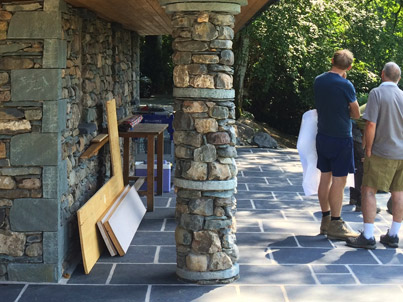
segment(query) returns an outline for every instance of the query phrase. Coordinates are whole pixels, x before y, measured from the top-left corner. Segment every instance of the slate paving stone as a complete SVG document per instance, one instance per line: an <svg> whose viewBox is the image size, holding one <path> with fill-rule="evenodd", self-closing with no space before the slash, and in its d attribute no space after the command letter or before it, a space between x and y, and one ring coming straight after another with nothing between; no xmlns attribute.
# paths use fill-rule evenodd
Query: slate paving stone
<svg viewBox="0 0 403 302"><path fill-rule="evenodd" d="M271 192L260 192L252 191L244 192L246 191L242 191L235 194L235 197L238 199L261 199L274 200L274 198Z"/></svg>
<svg viewBox="0 0 403 302"><path fill-rule="evenodd" d="M0 300L3 301L15 301L18 296L24 287L24 285L10 284L0 284Z"/></svg>
<svg viewBox="0 0 403 302"><path fill-rule="evenodd" d="M333 246L329 240L324 236L319 234L314 236L304 235L296 235L295 238L301 247L311 248L315 247L315 248L319 247L320 248L326 248L331 249Z"/></svg>
<svg viewBox="0 0 403 302"><path fill-rule="evenodd" d="M251 264L262 265L275 264L275 263L270 257L266 257L268 253L268 252L267 248L263 247L257 247L259 248L253 247L248 246L246 247L241 246L239 247L240 257L238 261L239 264Z"/></svg>
<svg viewBox="0 0 403 302"><path fill-rule="evenodd" d="M98 263L153 263L155 254L157 249L157 246L130 246L127 252L123 257L118 255L113 257L106 253L98 260Z"/></svg>
<svg viewBox="0 0 403 302"><path fill-rule="evenodd" d="M266 247L296 247L297 244L293 235L291 234L285 234L263 233L242 233L238 232L237 235L237 242L238 246L243 246Z"/></svg>
<svg viewBox="0 0 403 302"><path fill-rule="evenodd" d="M260 173L263 172L261 168L260 167L255 164L257 163L253 163L253 164L246 165L242 165L238 166L237 164L237 166L240 171L247 171L248 173L251 172L256 172Z"/></svg>
<svg viewBox="0 0 403 302"><path fill-rule="evenodd" d="M304 265L271 265L267 266L255 265L240 265L240 272L241 278L235 283L244 284L311 284L315 284L315 280L313 279L312 274L308 266Z"/></svg>
<svg viewBox="0 0 403 302"><path fill-rule="evenodd" d="M105 284L110 273L112 266L112 264L95 264L95 265L92 269L89 274L85 274L84 269L82 263L78 264L74 272L68 282L68 284Z"/></svg>
<svg viewBox="0 0 403 302"><path fill-rule="evenodd" d="M237 209L254 209L252 208L252 204L250 200L250 199L237 199Z"/></svg>
<svg viewBox="0 0 403 302"><path fill-rule="evenodd" d="M279 220L262 220L263 228L265 232L276 232L278 233L283 232L292 233L298 236L316 237L319 233L320 226L320 222L310 222L304 221L296 223L291 220L277 221ZM317 238L312 238L313 241L327 241L326 236L320 236ZM304 242L305 238L301 238L302 241L301 246ZM306 240L310 240L307 237Z"/></svg>
<svg viewBox="0 0 403 302"><path fill-rule="evenodd" d="M155 219L174 218L175 216L175 208L155 208L153 212L147 212L144 217L144 219Z"/></svg>
<svg viewBox="0 0 403 302"><path fill-rule="evenodd" d="M403 270L401 266L376 265L349 265L352 271L362 284L394 284L403 285Z"/></svg>
<svg viewBox="0 0 403 302"><path fill-rule="evenodd" d="M317 207L318 205L317 201L310 203L312 202L302 201L300 200L284 201L269 199L253 199L254 204L257 210L258 209L287 209L291 208L296 209L301 208L307 208L308 204L312 206Z"/></svg>
<svg viewBox="0 0 403 302"><path fill-rule="evenodd" d="M168 202L169 198L170 197L162 197L154 196L154 206L159 208L163 208L167 207Z"/></svg>
<svg viewBox="0 0 403 302"><path fill-rule="evenodd" d="M285 216L287 220L291 220L297 223L298 223L301 221L316 221L312 214L311 213L307 211L301 211L285 210L287 211L283 211L283 213Z"/></svg>
<svg viewBox="0 0 403 302"><path fill-rule="evenodd" d="M295 186L282 184L252 183L247 183L249 191L272 191L293 192L291 193L298 192L303 192L303 190L302 186ZM238 186L240 185L239 183Z"/></svg>
<svg viewBox="0 0 403 302"><path fill-rule="evenodd" d="M169 232L174 232L176 228L177 225L175 219L167 219L165 223L164 231Z"/></svg>
<svg viewBox="0 0 403 302"><path fill-rule="evenodd" d="M280 264L349 264L353 263L362 264L377 264L376 260L373 257L368 251L363 249L358 251L354 250L342 249L306 248L280 248L272 251L272 255L275 261Z"/></svg>
<svg viewBox="0 0 403 302"><path fill-rule="evenodd" d="M137 231L131 243L131 245L145 245L149 244L158 245L175 245L175 243L174 232L164 232L164 233L163 237L160 232L148 231Z"/></svg>
<svg viewBox="0 0 403 302"><path fill-rule="evenodd" d="M177 279L176 274L176 264L117 264L113 276L110 283L113 284L152 284L183 284L184 282Z"/></svg>
<svg viewBox="0 0 403 302"><path fill-rule="evenodd" d="M281 211L277 210L248 210L240 209L242 210L238 210L236 214L236 218L245 219L245 218L258 219L280 220L284 220L284 216L282 215Z"/></svg>
<svg viewBox="0 0 403 302"><path fill-rule="evenodd" d="M164 221L164 219L143 219L140 224L138 231L160 231Z"/></svg>
<svg viewBox="0 0 403 302"><path fill-rule="evenodd" d="M378 248L372 251L377 258L384 264L393 265L403 265L403 251L400 249L395 249L387 247L389 248L381 249Z"/></svg>
<svg viewBox="0 0 403 302"><path fill-rule="evenodd" d="M270 301L271 302L286 302L282 289L278 286L239 286L240 294L240 301L266 302Z"/></svg>
<svg viewBox="0 0 403 302"><path fill-rule="evenodd" d="M82 301L89 302L97 302L101 301L116 302L128 301L135 302L144 302L147 291L147 286L89 286L49 285L30 285L26 290L21 298L18 302L31 302L35 301L58 302L78 302Z"/></svg>
<svg viewBox="0 0 403 302"><path fill-rule="evenodd" d="M345 265L317 265L313 264L315 265L311 265L313 271L317 274L332 274L330 273L337 274L346 274L351 273Z"/></svg>
<svg viewBox="0 0 403 302"><path fill-rule="evenodd" d="M158 259L158 263L165 263L163 264L169 263L176 264L176 247L174 246L170 247L162 246L160 249Z"/></svg>
<svg viewBox="0 0 403 302"><path fill-rule="evenodd" d="M237 177L238 185L239 187L239 184L243 184L245 183L250 184L254 184L258 183L267 184L264 178L260 177L245 177L239 176L241 177Z"/></svg>
<svg viewBox="0 0 403 302"><path fill-rule="evenodd" d="M249 191L249 190L246 185L247 184L238 183L237 188L238 191Z"/></svg>
<svg viewBox="0 0 403 302"><path fill-rule="evenodd" d="M399 302L403 301L403 291L397 286L348 286L344 285L336 286L331 286L285 286L285 290L287 294L289 302L320 302L329 301L329 295L336 297L337 301L370 302L378 302L382 301L393 302Z"/></svg>
<svg viewBox="0 0 403 302"><path fill-rule="evenodd" d="M238 298L236 288L233 286L196 286L153 286L151 291L150 302L175 302L184 301L201 302L224 301L238 301Z"/></svg>
<svg viewBox="0 0 403 302"><path fill-rule="evenodd" d="M351 274L317 274L316 276L320 284L341 284L339 285L346 284L357 284L356 280L354 278Z"/></svg>

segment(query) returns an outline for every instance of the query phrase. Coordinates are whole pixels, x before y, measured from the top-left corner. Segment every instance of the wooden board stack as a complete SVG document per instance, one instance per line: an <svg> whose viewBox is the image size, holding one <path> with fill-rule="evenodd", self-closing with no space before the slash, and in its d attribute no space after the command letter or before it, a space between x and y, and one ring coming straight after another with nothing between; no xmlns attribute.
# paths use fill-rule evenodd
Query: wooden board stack
<svg viewBox="0 0 403 302"><path fill-rule="evenodd" d="M80 239L85 274L89 273L101 255L106 246L111 255L118 253L122 256L126 253L132 239L146 211L144 206L135 188L130 186L124 187L118 131L115 99L107 102L108 133L110 146L112 169L113 175L107 183L88 200L86 204L79 209L77 213Z"/></svg>

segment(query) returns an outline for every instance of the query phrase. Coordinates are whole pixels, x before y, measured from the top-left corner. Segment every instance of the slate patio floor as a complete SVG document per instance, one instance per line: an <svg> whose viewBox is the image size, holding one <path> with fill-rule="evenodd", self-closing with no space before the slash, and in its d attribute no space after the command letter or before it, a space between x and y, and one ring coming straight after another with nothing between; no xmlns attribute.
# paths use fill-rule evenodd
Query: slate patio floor
<svg viewBox="0 0 403 302"><path fill-rule="evenodd" d="M346 247L344 242L330 240L318 234L320 222L320 213L317 197L305 197L302 188L302 171L297 151L293 149L272 150L252 148L238 150L238 187L237 238L240 251L240 279L231 284L218 286L203 286L183 283L175 277L175 260L174 220L175 196L171 193L156 198L156 210L146 215L125 257L102 256L89 275L84 275L82 265L78 264L70 279L63 279L58 284L0 283L0 301L30 302L35 301L51 302L56 301L70 302L115 301L139 301L143 302L172 301L219 301L322 302L327 301L376 302L380 301L403 302L403 243L396 249L386 248L378 243L376 251L359 250ZM385 210L389 194L377 194L379 204L382 209L376 220L376 238L390 226L391 216ZM353 229L358 230L362 227L362 215L353 211L355 207L348 205L348 190L346 190L342 216Z"/></svg>

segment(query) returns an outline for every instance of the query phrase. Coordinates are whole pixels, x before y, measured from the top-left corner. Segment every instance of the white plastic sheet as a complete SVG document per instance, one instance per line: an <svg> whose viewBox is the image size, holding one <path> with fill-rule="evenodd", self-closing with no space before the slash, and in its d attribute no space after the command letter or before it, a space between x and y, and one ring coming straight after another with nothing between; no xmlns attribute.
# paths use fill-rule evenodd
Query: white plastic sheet
<svg viewBox="0 0 403 302"><path fill-rule="evenodd" d="M307 111L303 115L297 143L297 147L302 165L303 169L303 189L306 196L317 194L320 178L320 171L317 167L317 162L316 139L318 118L316 109ZM347 178L347 182L346 186L350 187L354 187L354 174L349 174Z"/></svg>

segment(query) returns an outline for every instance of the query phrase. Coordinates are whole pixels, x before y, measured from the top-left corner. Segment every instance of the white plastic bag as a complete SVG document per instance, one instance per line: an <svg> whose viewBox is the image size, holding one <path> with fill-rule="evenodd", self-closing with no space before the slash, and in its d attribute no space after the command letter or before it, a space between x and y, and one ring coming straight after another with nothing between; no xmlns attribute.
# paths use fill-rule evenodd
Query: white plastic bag
<svg viewBox="0 0 403 302"><path fill-rule="evenodd" d="M303 114L302 119L300 130L297 143L297 147L302 165L303 169L303 183L302 183L305 195L307 196L317 194L320 178L320 171L317 167L317 159L316 142L317 126L318 118L316 109L307 111Z"/></svg>
<svg viewBox="0 0 403 302"><path fill-rule="evenodd" d="M307 111L303 115L297 143L297 147L302 165L303 169L303 189L306 196L317 194L321 175L320 171L317 167L317 156L316 143L317 127L318 117L316 109ZM354 174L348 174L346 187L354 187Z"/></svg>

